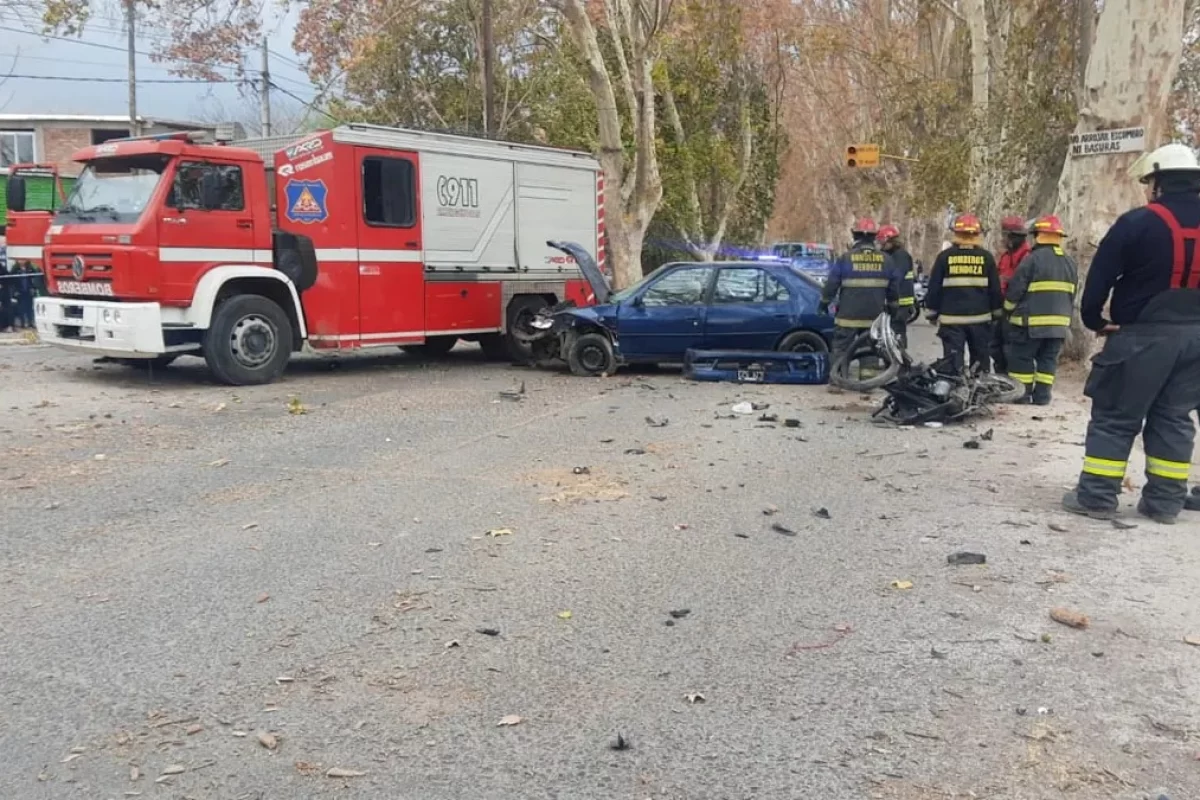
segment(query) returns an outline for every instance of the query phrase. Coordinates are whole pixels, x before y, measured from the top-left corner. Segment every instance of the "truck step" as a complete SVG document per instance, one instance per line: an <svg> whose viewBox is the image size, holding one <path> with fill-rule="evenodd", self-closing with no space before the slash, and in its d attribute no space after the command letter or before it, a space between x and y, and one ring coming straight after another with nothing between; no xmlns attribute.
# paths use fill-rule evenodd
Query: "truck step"
<svg viewBox="0 0 1200 800"><path fill-rule="evenodd" d="M768 383L802 385L818 385L827 383L829 378L829 359L827 353L801 353L766 351L718 351L689 349L685 354L684 375L690 379L700 381L724 381L742 383Z"/></svg>

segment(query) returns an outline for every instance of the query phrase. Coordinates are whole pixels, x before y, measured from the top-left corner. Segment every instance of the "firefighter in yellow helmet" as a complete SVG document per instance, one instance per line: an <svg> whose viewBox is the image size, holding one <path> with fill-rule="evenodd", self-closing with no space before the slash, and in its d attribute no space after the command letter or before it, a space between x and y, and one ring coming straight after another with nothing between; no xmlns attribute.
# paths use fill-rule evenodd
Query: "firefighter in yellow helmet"
<svg viewBox="0 0 1200 800"><path fill-rule="evenodd" d="M943 344L944 358L956 373L964 369L965 351L969 346L971 367L984 372L990 371L990 346L993 324L1001 315L1002 297L997 266L993 255L982 247L982 225L974 214L961 214L955 218L951 227L952 245L938 254L931 269L926 304L929 310L928 319L939 324L938 335Z"/></svg>

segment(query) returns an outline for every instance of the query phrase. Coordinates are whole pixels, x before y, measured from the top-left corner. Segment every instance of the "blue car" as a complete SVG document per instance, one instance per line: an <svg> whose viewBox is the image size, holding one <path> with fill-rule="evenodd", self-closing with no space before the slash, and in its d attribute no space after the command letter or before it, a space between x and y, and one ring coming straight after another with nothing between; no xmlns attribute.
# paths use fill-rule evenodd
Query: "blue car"
<svg viewBox="0 0 1200 800"><path fill-rule="evenodd" d="M561 308L533 323L543 331L534 344L535 355L565 359L574 374L586 376L610 374L623 364L682 362L687 349L722 350L770 350L796 352L828 352L834 325L832 315L818 313L822 286L786 261L684 262L666 264L627 289L613 293L591 256L577 244L551 243L573 257L595 292L598 306Z"/></svg>

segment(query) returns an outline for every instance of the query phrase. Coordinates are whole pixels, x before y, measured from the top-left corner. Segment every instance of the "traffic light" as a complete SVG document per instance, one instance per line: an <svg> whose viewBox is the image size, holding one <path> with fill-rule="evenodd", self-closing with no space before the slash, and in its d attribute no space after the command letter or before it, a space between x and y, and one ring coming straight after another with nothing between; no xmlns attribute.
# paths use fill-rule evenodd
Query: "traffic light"
<svg viewBox="0 0 1200 800"><path fill-rule="evenodd" d="M872 144L856 144L845 147L845 159L847 168L858 168L877 167L880 162L880 149L878 145Z"/></svg>

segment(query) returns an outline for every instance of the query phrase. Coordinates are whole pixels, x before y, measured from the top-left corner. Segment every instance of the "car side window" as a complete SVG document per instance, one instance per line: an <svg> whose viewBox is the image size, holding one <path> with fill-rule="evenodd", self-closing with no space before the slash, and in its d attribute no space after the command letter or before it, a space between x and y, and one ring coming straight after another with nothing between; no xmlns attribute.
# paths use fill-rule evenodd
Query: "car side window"
<svg viewBox="0 0 1200 800"><path fill-rule="evenodd" d="M682 306L702 304L704 294L713 270L706 267L679 269L664 276L647 289L642 296L642 304L647 307Z"/></svg>
<svg viewBox="0 0 1200 800"><path fill-rule="evenodd" d="M714 304L738 304L786 301L790 297L786 288L775 278L763 270L754 268L728 268L721 270L717 279L713 300Z"/></svg>
<svg viewBox="0 0 1200 800"><path fill-rule="evenodd" d="M245 207L242 171L239 166L217 164L205 162L184 162L179 165L167 199L166 207L180 210L189 209L202 209L202 182L205 174L211 172L216 173L219 178L220 193L217 206L211 210L234 211L242 211Z"/></svg>

